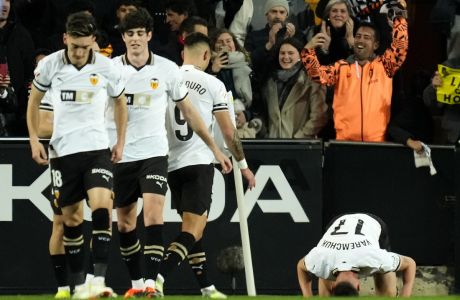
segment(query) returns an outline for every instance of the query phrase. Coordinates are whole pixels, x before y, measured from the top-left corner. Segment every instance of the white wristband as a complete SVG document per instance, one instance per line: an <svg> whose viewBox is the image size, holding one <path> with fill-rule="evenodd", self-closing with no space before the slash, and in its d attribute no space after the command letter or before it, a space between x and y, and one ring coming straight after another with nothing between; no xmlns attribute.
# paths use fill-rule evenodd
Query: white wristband
<svg viewBox="0 0 460 300"><path fill-rule="evenodd" d="M247 165L246 159L244 159L240 161L237 161L238 167L241 169L247 169L248 167L248 163Z"/></svg>

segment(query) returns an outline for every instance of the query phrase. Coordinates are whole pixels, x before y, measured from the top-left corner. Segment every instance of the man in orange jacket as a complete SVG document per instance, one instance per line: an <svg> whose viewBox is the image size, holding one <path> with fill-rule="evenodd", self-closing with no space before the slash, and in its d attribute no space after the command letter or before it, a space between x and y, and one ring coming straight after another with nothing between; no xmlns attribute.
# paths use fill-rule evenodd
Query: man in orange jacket
<svg viewBox="0 0 460 300"><path fill-rule="evenodd" d="M335 85L333 105L336 139L341 140L384 142L387 125L390 119L390 114L392 91L392 78L403 63L406 57L408 46L408 28L404 10L398 10L401 14L394 15L391 20L393 24L393 39L390 47L381 56L376 56L375 52L379 46L379 32L372 23L362 23L358 26L355 36L354 47L354 54L346 59L337 61L334 65L324 66L319 64L314 48L321 47L328 39L325 33L318 33L306 44L301 54L303 63L312 79L322 84L330 86ZM404 0L400 0L398 5L405 8L406 4Z"/></svg>

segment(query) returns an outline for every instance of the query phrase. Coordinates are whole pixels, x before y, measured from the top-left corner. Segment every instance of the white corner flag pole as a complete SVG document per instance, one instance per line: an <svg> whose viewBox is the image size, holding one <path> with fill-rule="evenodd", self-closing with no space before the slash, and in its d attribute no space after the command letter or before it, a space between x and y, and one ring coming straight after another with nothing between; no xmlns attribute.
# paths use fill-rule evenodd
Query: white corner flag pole
<svg viewBox="0 0 460 300"><path fill-rule="evenodd" d="M242 240L242 246L244 262L247 291L249 296L256 296L256 292L255 285L251 251L249 234L244 199L243 185L241 172L235 159L232 157L236 196L239 216L240 231Z"/></svg>

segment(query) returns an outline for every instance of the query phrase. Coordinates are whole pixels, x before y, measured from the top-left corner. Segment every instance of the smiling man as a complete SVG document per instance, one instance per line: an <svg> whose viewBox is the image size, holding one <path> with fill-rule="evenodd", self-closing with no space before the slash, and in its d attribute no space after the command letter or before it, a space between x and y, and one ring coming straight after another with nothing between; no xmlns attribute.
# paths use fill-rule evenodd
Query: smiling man
<svg viewBox="0 0 460 300"><path fill-rule="evenodd" d="M392 91L392 78L403 63L406 57L408 46L408 27L406 19L400 15L393 17L393 40L391 46L379 57L375 53L380 43L380 33L372 23L362 23L358 25L354 40L354 54L345 60L340 60L333 65L325 66L320 65L317 58L315 48L320 47L326 42L324 36L318 34L312 38L302 51L302 61L309 75L313 80L325 85L334 86L334 99L333 103L334 119L337 140L344 140L380 142L385 140L386 129L390 118ZM399 0L400 5L405 7L405 0Z"/></svg>

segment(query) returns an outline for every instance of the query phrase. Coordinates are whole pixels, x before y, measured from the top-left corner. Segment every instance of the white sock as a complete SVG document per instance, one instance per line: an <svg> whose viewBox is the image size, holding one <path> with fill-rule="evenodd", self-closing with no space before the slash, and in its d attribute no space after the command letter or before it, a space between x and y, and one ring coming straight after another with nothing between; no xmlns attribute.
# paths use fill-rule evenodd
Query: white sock
<svg viewBox="0 0 460 300"><path fill-rule="evenodd" d="M216 289L214 285L210 285L210 286L204 288L201 290L205 290L212 291Z"/></svg>
<svg viewBox="0 0 460 300"><path fill-rule="evenodd" d="M160 283L164 283L164 281L165 281L163 276L162 275L158 273L157 276L156 281L157 279Z"/></svg>
<svg viewBox="0 0 460 300"><path fill-rule="evenodd" d="M137 280L132 280L131 282L132 284L132 288L137 289L143 289L145 288L144 281L142 278Z"/></svg>
<svg viewBox="0 0 460 300"><path fill-rule="evenodd" d="M58 287L58 291L70 291L70 286L61 286L63 287Z"/></svg>
<svg viewBox="0 0 460 300"><path fill-rule="evenodd" d="M92 274L87 273L86 275L85 282L86 283L87 283L91 282L94 277L94 275Z"/></svg>
<svg viewBox="0 0 460 300"><path fill-rule="evenodd" d="M93 285L104 285L105 283L105 278L101 276L96 276L98 277L94 277L91 282L92 282Z"/></svg>

